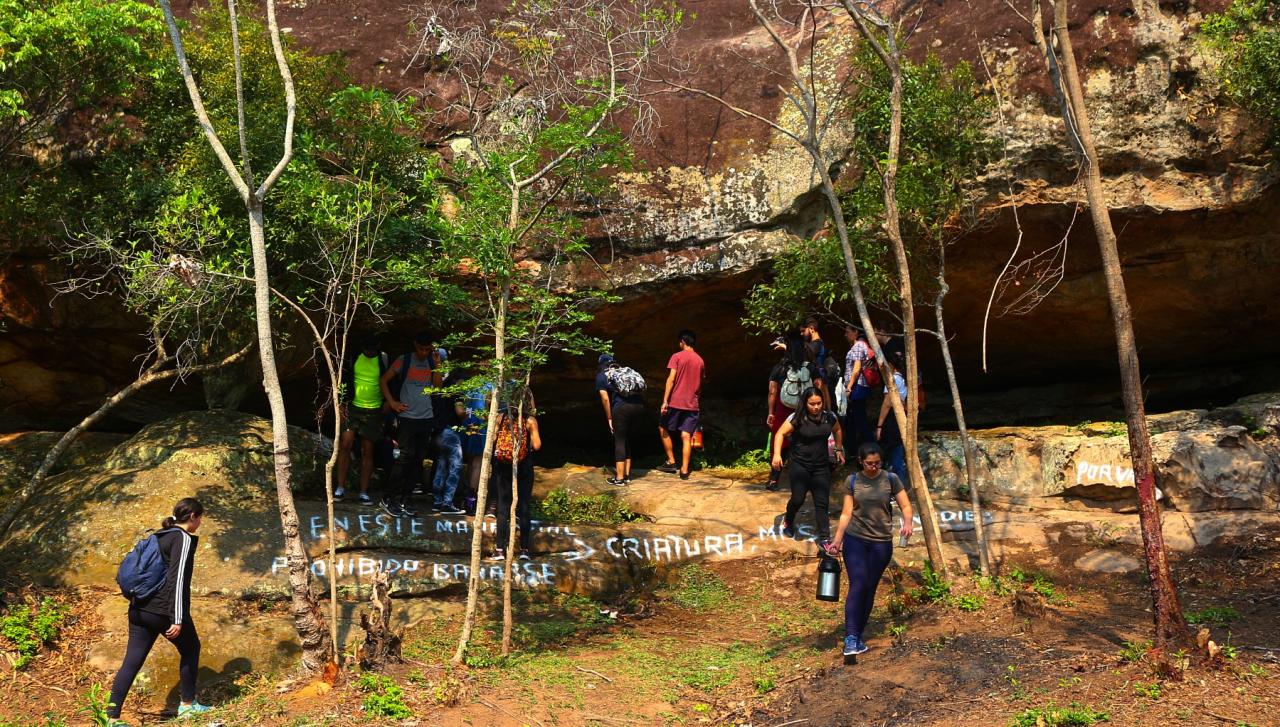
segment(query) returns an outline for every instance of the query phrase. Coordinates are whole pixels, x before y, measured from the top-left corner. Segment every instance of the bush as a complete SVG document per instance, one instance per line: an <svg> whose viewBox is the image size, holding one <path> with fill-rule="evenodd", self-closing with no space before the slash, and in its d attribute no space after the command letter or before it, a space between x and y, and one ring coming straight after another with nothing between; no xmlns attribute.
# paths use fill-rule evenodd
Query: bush
<svg viewBox="0 0 1280 727"><path fill-rule="evenodd" d="M363 673L356 683L356 688L367 693L361 705L363 710L367 715L402 719L411 718L413 714L404 701L404 690L388 677L372 673Z"/></svg>
<svg viewBox="0 0 1280 727"><path fill-rule="evenodd" d="M532 517L536 519L562 523L615 524L640 520L641 516L633 511L626 503L619 500L611 493L587 496L583 495L574 495L564 488L557 488L549 493L541 502L535 501L532 506Z"/></svg>
<svg viewBox="0 0 1280 727"><path fill-rule="evenodd" d="M0 633L18 655L14 665L16 669L22 669L34 660L41 647L54 641L59 633L67 612L66 608L58 604L51 598L45 597L37 607L34 603L11 606L0 620Z"/></svg>
<svg viewBox="0 0 1280 727"><path fill-rule="evenodd" d="M1280 0L1235 0L1223 13L1209 15L1200 28L1208 46L1222 55L1220 73L1223 90L1230 99L1270 123L1272 144L1280 145Z"/></svg>
<svg viewBox="0 0 1280 727"><path fill-rule="evenodd" d="M1110 720L1107 712L1096 711L1089 707L1074 703L1070 707L1060 708L1051 704L1045 707L1028 709L1015 716L1010 723L1011 727L1085 727Z"/></svg>
<svg viewBox="0 0 1280 727"><path fill-rule="evenodd" d="M950 598L950 584L938 573L933 568L931 562L926 560L922 576L923 580L921 588L916 589L916 595L920 600L930 602L947 602Z"/></svg>

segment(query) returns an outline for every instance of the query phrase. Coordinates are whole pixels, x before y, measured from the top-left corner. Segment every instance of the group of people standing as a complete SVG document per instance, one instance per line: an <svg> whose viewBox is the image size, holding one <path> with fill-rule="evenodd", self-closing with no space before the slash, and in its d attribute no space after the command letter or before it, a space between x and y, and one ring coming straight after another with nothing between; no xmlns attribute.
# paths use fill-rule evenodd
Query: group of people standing
<svg viewBox="0 0 1280 727"><path fill-rule="evenodd" d="M445 374L446 350L436 345L428 331L414 337L411 350L390 359L372 334L361 339L360 348L345 364L341 436L335 474L334 500L348 497L347 486L353 453L359 441L360 463L357 502L367 506L376 505L369 492L374 469L381 469L381 498L376 504L391 517L419 515L412 496L431 492L431 511L444 515L474 514L474 499L468 496L478 490L481 460L486 442L488 400L493 384L484 385L464 395L449 394L450 387L465 379L464 367L453 364ZM493 496L487 517L496 517L498 541L489 558L503 560L510 522L511 503L516 494L522 558L528 558L533 471L530 454L542 447L532 395L526 391L523 413L518 422L515 386L501 397L490 483Z"/></svg>
<svg viewBox="0 0 1280 727"><path fill-rule="evenodd" d="M822 342L818 319L811 317L795 333L777 338L771 346L783 354L769 376L767 425L772 433L770 441L771 474L766 488L778 490L785 462L792 492L782 516L782 535L796 536L796 518L807 497L812 497L817 546L828 555L842 554L849 583L845 612L844 656L853 656L869 650L863 637L879 582L892 557L893 535L892 505L896 502L903 516L899 532L903 544L913 531L913 509L904 484L907 480L904 446L895 418L891 414L891 390L884 382L892 378L893 390L906 401L902 348L885 336L879 341L887 359L882 367L862 331L850 325L844 329L849 348L842 371ZM858 468L845 482L841 513L834 537L830 534L829 499L834 468L845 463L846 448L857 456ZM883 397L875 427L871 427L866 408L876 388L882 389Z"/></svg>

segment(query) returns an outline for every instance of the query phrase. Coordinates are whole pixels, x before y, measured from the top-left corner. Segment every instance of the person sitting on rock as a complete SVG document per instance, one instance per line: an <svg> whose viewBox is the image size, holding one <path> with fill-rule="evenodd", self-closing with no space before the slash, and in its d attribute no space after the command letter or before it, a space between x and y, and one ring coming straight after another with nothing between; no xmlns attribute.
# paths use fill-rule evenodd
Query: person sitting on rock
<svg viewBox="0 0 1280 727"><path fill-rule="evenodd" d="M665 385L660 414L660 435L667 461L657 469L670 473L679 472L681 479L689 479L693 434L699 430L700 405L699 398L702 384L705 377L705 363L695 349L696 337L693 331L686 329L678 334L677 343L679 350L670 357L667 368L669 372ZM682 459L678 470L675 458L672 435L679 431L682 444Z"/></svg>
<svg viewBox="0 0 1280 727"><path fill-rule="evenodd" d="M380 381L388 366L387 357L381 351L377 337L371 334L362 339L359 352L347 361L345 368L341 416L344 422L344 430L339 443L339 453L336 464L334 500L342 500L345 494L352 449L357 438L361 440L360 485L359 502L370 506L374 503L368 492L374 466L374 446L383 433L383 398Z"/></svg>
<svg viewBox="0 0 1280 727"><path fill-rule="evenodd" d="M190 590L198 539L195 534L202 522L204 511L202 503L194 498L183 498L174 505L172 516L164 518L159 531L154 534L165 566L165 578L159 589L148 597L131 599L128 611L128 639L124 659L115 677L106 713L110 725L126 725L119 720L124 701L158 636L162 635L176 647L179 653L179 697L178 718L183 718L208 712L211 708L196 701L196 679L199 668L201 644L190 613Z"/></svg>
<svg viewBox="0 0 1280 727"><path fill-rule="evenodd" d="M816 388L808 388L801 397L802 405L783 422L774 437L772 467L779 471L782 466L781 444L789 436L793 442L789 472L791 495L784 514L783 536L794 538L796 534L795 519L808 494L812 493L817 541L819 548L825 548L829 542L829 500L833 458L842 465L844 461L842 432L837 415L824 408L823 398Z"/></svg>
<svg viewBox="0 0 1280 727"><path fill-rule="evenodd" d="M395 359L379 379L381 393L398 419L397 435L402 461L400 485L394 488L389 486L392 478L388 477L388 488L380 504L384 512L393 517L417 515L411 504L412 493L416 486L424 480L423 463L429 451L434 449L435 431L432 390L443 384L443 376L439 369L445 357L444 349L435 347L431 334L424 331L415 336L412 350Z"/></svg>

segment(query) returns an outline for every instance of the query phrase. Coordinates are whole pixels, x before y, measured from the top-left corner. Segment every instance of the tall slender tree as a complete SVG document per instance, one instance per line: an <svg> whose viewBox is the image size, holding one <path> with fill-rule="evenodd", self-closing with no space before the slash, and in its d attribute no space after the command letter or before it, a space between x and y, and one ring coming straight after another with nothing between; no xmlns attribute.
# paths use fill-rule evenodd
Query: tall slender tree
<svg viewBox="0 0 1280 727"><path fill-rule="evenodd" d="M1190 633L1183 615L1168 561L1156 491L1156 477L1144 404L1141 375L1130 306L1115 234L1102 181L1097 151L1068 24L1068 0L1032 0L1030 17L1021 16L1030 23L1037 46L1059 99L1068 139L1082 166L1087 202L1101 257L1117 348L1130 451L1138 497L1138 508L1151 598L1156 648L1189 643ZM1045 32L1042 2L1048 2L1051 12L1050 38Z"/></svg>
<svg viewBox="0 0 1280 727"><path fill-rule="evenodd" d="M280 157L259 184L256 180L250 154L236 5L235 0L227 0L233 42L232 49L236 83L237 127L240 151L240 168L226 149L206 109L199 86L188 62L178 24L168 0L160 0L179 69L201 130L244 206L248 221L254 284L254 305L260 366L271 415L275 481L290 582L292 616L302 644L302 663L307 670L316 671L332 660L332 645L323 614L311 589L310 559L303 541L291 487L292 476L287 420L275 357L275 345L271 315L271 288L265 239L265 200L293 157L293 132L296 110L295 92L276 17L274 0L266 0L267 29L283 86L286 117Z"/></svg>

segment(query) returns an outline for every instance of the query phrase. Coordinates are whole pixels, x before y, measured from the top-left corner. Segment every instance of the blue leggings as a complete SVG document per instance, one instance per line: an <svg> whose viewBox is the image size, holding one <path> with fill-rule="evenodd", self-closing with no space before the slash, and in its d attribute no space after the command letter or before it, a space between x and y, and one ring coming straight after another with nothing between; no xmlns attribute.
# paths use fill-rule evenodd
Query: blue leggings
<svg viewBox="0 0 1280 727"><path fill-rule="evenodd" d="M842 551L849 582L845 611L846 625L846 635L862 637L873 606L876 589L883 574L892 557L893 546L892 541L871 541L862 539L846 533L843 540Z"/></svg>

